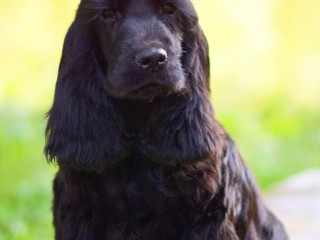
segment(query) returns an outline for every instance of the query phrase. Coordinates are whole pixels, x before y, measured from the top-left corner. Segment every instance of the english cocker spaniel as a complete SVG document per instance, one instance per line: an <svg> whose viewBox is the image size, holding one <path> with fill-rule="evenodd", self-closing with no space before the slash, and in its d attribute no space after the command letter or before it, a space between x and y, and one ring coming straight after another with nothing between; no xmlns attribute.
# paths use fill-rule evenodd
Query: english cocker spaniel
<svg viewBox="0 0 320 240"><path fill-rule="evenodd" d="M263 203L253 178L241 158L236 146L216 119L210 101L208 45L198 22L197 14L190 0L82 0L74 20L65 39L53 105L48 115L45 150L48 160L59 164L59 170L54 181L54 201L53 208L56 240L235 240L239 239L254 240L287 240L283 227Z"/></svg>

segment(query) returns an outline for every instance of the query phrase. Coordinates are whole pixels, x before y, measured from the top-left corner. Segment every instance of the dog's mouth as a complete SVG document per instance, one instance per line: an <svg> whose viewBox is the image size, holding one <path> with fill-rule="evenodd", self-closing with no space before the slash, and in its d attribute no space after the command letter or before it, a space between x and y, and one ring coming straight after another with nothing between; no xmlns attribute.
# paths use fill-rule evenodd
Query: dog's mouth
<svg viewBox="0 0 320 240"><path fill-rule="evenodd" d="M170 87L163 84L153 83L147 83L147 84L128 92L126 95L127 98L137 99L146 100L152 100L156 97L166 95L171 93L172 91Z"/></svg>
<svg viewBox="0 0 320 240"><path fill-rule="evenodd" d="M156 92L163 89L164 88L163 85L162 85L155 83L148 83L137 89L133 90L133 93L137 91L140 92L138 91L142 92L147 91L152 91L150 92L154 91Z"/></svg>
<svg viewBox="0 0 320 240"><path fill-rule="evenodd" d="M142 100L151 101L156 98L165 97L169 95L181 92L186 86L185 76L182 71L172 71L170 76L165 72L161 72L152 74L136 75L128 75L128 73L120 78L116 77L113 78L117 80L112 81L112 78L109 78L109 82L112 82L113 84L106 85L106 89L109 93L115 97L122 99Z"/></svg>

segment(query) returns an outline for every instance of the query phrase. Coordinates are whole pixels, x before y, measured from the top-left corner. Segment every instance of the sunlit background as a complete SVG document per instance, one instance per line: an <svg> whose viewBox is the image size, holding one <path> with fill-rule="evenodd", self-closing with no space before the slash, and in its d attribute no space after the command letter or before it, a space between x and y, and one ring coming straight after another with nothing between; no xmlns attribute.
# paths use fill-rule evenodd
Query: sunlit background
<svg viewBox="0 0 320 240"><path fill-rule="evenodd" d="M216 111L216 115L237 142L241 152L264 190L289 176L307 169L320 167L320 0L193 0L199 12L200 21L209 40L212 69L212 98ZM16 0L12 1L0 0L0 201L0 240L39 240L53 239L53 231L51 225L51 184L56 168L47 164L42 152L44 141L45 114L51 105L64 36L74 16L79 0Z"/></svg>

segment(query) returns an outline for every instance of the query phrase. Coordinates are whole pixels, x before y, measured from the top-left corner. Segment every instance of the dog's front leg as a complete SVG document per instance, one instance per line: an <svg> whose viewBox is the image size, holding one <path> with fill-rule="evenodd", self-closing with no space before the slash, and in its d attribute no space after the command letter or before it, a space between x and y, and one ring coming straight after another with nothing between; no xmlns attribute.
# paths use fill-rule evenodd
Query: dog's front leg
<svg viewBox="0 0 320 240"><path fill-rule="evenodd" d="M105 228L98 228L101 220L96 217L101 215L100 209L98 203L94 204L93 197L94 193L85 190L87 186L93 184L89 181L87 182L82 179L77 182L73 175L72 179L78 183L76 185L65 180L68 174L59 174L59 172L54 182L54 197L53 208L54 216L55 238L57 240L97 240L102 239L103 232L98 232Z"/></svg>

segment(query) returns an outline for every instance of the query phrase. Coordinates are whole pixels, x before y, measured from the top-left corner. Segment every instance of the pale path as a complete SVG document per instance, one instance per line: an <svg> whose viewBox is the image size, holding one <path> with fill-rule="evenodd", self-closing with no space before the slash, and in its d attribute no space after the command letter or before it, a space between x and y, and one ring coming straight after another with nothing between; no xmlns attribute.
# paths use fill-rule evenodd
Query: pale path
<svg viewBox="0 0 320 240"><path fill-rule="evenodd" d="M290 178L273 189L268 193L266 195L267 204L269 207L283 223L289 235L291 240L320 240L320 171L312 170Z"/></svg>

